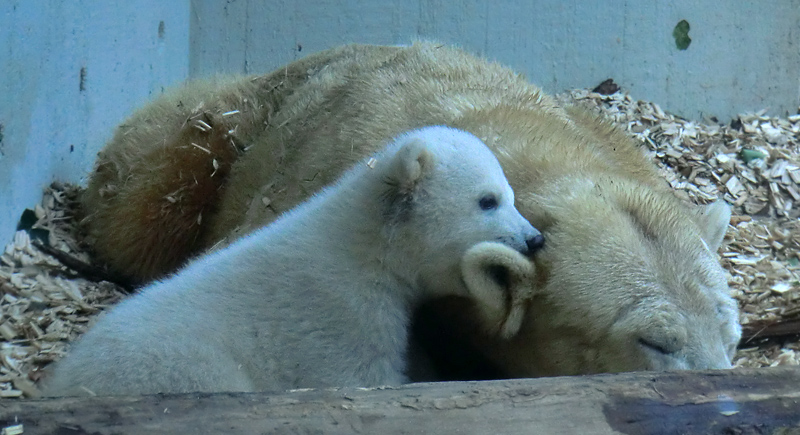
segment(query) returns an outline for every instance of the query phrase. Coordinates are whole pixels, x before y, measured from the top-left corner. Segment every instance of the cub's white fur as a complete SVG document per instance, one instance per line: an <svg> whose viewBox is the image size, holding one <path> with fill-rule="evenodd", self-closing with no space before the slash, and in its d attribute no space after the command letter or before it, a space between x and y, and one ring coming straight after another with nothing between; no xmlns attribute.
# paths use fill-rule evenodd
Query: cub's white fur
<svg viewBox="0 0 800 435"><path fill-rule="evenodd" d="M514 195L496 158L480 140L468 133L445 127L427 127L402 135L380 153L345 174L341 180L272 223L224 249L201 257L171 278L151 285L101 318L56 367L44 386L46 395L175 393L201 391L262 391L307 387L396 385L405 381L407 334L410 311L425 298L450 294L469 295L462 279L462 266L470 278L480 275L480 253L466 251L481 241L496 241L526 253L539 233L514 209ZM497 284L494 293L483 290L474 293L479 306L485 298L494 308L492 321L505 322L497 309L502 290ZM506 263L520 262L528 266L509 266L509 277L530 265L521 254ZM502 252L503 248L482 245L485 252Z"/></svg>

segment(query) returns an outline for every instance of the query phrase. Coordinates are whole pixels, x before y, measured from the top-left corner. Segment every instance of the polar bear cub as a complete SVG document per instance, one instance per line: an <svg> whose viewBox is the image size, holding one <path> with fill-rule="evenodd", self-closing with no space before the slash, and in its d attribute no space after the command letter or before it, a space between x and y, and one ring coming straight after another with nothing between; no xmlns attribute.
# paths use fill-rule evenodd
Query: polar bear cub
<svg viewBox="0 0 800 435"><path fill-rule="evenodd" d="M496 158L480 140L469 133L435 125L414 130L393 140L384 150L346 173L340 180L269 225L223 249L200 257L171 278L155 283L118 305L95 324L55 366L43 389L46 395L127 394L228 391L264 391L308 387L387 385L405 383L407 332L413 306L428 298L449 294L468 295L461 263L480 271L480 261L470 249L488 240L528 255L543 245L542 235L514 208L514 195ZM478 291L472 299L495 298L492 319L502 319L498 293ZM479 282L472 272L466 275L471 282Z"/></svg>

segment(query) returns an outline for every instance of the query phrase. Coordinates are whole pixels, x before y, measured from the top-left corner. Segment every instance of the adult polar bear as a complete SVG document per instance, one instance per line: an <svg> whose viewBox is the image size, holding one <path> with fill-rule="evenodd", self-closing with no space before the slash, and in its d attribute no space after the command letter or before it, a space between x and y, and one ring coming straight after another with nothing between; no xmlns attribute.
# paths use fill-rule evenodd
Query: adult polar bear
<svg viewBox="0 0 800 435"><path fill-rule="evenodd" d="M694 208L677 200L640 150L622 133L579 108L561 105L509 69L446 46L422 43L407 47L347 46L312 55L264 76L195 83L173 91L138 111L120 127L100 156L83 199L88 230L98 254L119 272L142 281L171 271L193 254L262 226L338 177L347 168L397 134L420 126L440 124L462 129L477 135L494 151L517 195L517 209L546 236L546 247L536 255L536 292L519 335L510 341L497 340L478 333L454 301L445 301L434 309L453 333L496 364L504 376L531 376L607 372L646 369L729 367L740 333L737 305L728 294L726 278L714 255L726 231L730 210L723 202Z"/></svg>

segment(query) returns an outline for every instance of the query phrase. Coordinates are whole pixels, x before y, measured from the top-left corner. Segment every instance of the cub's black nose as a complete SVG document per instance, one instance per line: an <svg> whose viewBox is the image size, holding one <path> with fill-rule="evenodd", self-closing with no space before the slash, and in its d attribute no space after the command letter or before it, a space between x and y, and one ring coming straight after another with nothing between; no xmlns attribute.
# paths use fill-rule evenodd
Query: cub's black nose
<svg viewBox="0 0 800 435"><path fill-rule="evenodd" d="M539 234L525 241L528 249L528 255L531 255L543 248L545 241L543 234Z"/></svg>

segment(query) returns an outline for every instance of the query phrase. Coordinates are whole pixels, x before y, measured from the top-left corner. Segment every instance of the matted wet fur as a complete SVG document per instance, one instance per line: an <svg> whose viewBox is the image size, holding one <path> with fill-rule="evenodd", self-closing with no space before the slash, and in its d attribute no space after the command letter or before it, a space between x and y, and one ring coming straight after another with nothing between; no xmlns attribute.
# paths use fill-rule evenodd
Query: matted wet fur
<svg viewBox="0 0 800 435"><path fill-rule="evenodd" d="M316 54L261 77L234 78L185 86L139 110L99 156L98 169L113 163L115 170L94 173L84 199L89 233L98 241L97 252L115 269L141 281L168 273L191 254L235 239L267 223L337 178L350 165L375 151L386 139L419 126L442 124L472 132L493 149L517 195L517 208L546 236L546 247L536 256L535 298L527 310L521 333L510 342L491 338L470 326L474 320L445 301L429 311L448 319L449 333L490 361L502 376L532 376L676 368L727 368L740 335L736 307L715 254L727 227L730 210L722 201L701 208L678 201L639 148L624 134L578 107L562 106L513 71L447 46L423 43L408 47L347 46ZM192 149L180 133L194 112L181 102L190 100L215 119L222 119L230 139L243 150L232 156L230 172L211 197L190 189L173 204L166 193L181 186L164 186L163 177L199 172L191 159L163 161L164 149ZM170 119L174 121L144 123L145 119ZM156 168L157 175L138 168Z"/></svg>

